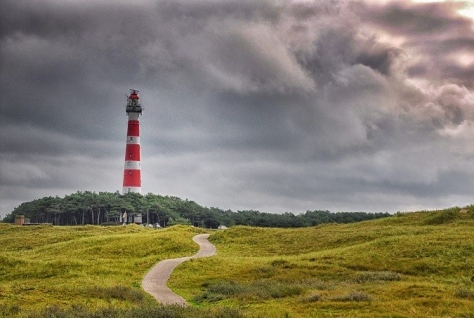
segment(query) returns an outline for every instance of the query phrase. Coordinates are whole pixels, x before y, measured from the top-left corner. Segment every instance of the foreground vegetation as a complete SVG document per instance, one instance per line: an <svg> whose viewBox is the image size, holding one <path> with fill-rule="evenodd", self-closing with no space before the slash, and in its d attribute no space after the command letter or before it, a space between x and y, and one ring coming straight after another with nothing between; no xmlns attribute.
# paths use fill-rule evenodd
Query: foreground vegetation
<svg viewBox="0 0 474 319"><path fill-rule="evenodd" d="M117 227L87 226L62 227L30 226L24 227L0 224L0 316L5 317L321 317L474 317L474 206L462 210L455 208L437 211L400 214L387 218L349 224L327 224L314 227L290 229L236 226L223 231L212 231L210 239L217 247L217 255L188 261L177 267L168 284L191 303L190 307L160 306L140 288L140 282L147 271L159 260L195 254L197 247L191 238L205 230L186 226L178 226L158 230L135 226Z"/></svg>
<svg viewBox="0 0 474 319"><path fill-rule="evenodd" d="M301 229L269 229L245 227L236 227L215 233L210 239L217 247L218 255L205 259L193 260L178 267L171 277L170 286L198 307L210 308L226 306L238 309L246 316L253 317L474 317L474 208L470 207L461 211L457 208L438 211L401 214L386 219L352 224L333 224Z"/></svg>
<svg viewBox="0 0 474 319"><path fill-rule="evenodd" d="M343 212L332 213L324 210L308 211L303 214L296 215L292 213L276 214L264 213L253 210L238 211L224 210L212 207L208 208L189 200L183 200L177 197L156 195L151 193L144 195L136 193L129 193L122 195L118 192L79 192L62 197L46 197L23 203L17 207L3 219L3 222L13 223L16 215L22 215L29 219L31 223L51 223L55 225L86 225L117 224L123 220L119 217L126 211L128 222L135 222L151 224L159 224L163 227L180 224L209 228L217 228L221 225L227 226L242 225L265 227L304 227L313 226L324 223L348 223L391 216L387 213Z"/></svg>
<svg viewBox="0 0 474 319"><path fill-rule="evenodd" d="M70 227L32 226L25 227L0 224L0 317L202 317L221 316L226 313L227 309L214 309L209 311L190 308L160 306L146 293L141 288L141 280L149 269L160 260L191 255L197 252L199 246L192 241L192 237L203 231L196 228L186 227L174 227L163 230L155 230L137 226L115 227L86 226ZM231 311L228 316L238 316Z"/></svg>

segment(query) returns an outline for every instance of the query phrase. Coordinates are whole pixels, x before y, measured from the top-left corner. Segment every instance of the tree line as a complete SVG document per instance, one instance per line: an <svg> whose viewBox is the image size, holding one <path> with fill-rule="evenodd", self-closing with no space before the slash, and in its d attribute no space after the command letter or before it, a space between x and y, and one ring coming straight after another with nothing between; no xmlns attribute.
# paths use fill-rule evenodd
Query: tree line
<svg viewBox="0 0 474 319"><path fill-rule="evenodd" d="M178 197L157 195L150 193L143 195L135 193L120 194L117 190L115 193L105 192L76 191L78 192L62 197L46 197L23 203L14 209L11 213L6 215L2 222L10 223L14 222L17 215L22 215L32 223L50 223L54 225L111 225L124 223L138 223L158 225L164 227L179 224L186 224L198 227L213 228L224 226L245 225L263 227L303 227L314 226L325 223L349 223L391 216L387 213L343 212L332 213L326 210L308 211L302 214L295 214L288 212L281 214L275 214L250 210L235 211L221 209L213 207L204 207L188 199L184 200Z"/></svg>

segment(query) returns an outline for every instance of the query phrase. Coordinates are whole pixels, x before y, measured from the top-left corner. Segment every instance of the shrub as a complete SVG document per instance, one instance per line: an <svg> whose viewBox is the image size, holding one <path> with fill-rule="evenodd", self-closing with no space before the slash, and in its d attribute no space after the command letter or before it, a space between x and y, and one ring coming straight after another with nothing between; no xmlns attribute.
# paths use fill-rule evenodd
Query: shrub
<svg viewBox="0 0 474 319"><path fill-rule="evenodd" d="M144 299L144 292L139 289L119 285L111 287L95 287L89 290L89 296L102 299L107 299L111 298L114 299L127 301L136 302L140 301Z"/></svg>
<svg viewBox="0 0 474 319"><path fill-rule="evenodd" d="M252 268L252 273L255 273L258 279L259 278L270 278L274 275L275 271L275 267L271 266L268 266L264 265L266 266L257 267L253 269Z"/></svg>
<svg viewBox="0 0 474 319"><path fill-rule="evenodd" d="M244 316L239 309L226 307L211 309L204 309L175 305L160 305L133 307L128 309L118 308L111 306L91 310L87 305L82 304L80 305L75 305L66 308L62 308L55 305L47 307L39 313L28 313L28 317L56 318L60 317L69 318L117 318L121 317L130 318L197 318L201 317L206 318L239 318Z"/></svg>
<svg viewBox="0 0 474 319"><path fill-rule="evenodd" d="M366 271L368 272L363 272L356 275L355 281L358 283L368 282L383 281L400 281L401 279L401 275L395 272L387 271Z"/></svg>
<svg viewBox="0 0 474 319"><path fill-rule="evenodd" d="M208 290L210 293L219 294L227 296L233 296L238 295L244 293L248 290L244 285L240 284L231 281L229 282L219 282L208 286Z"/></svg>
<svg viewBox="0 0 474 319"><path fill-rule="evenodd" d="M303 302L314 302L318 301L322 299L322 296L318 294L313 294L309 296L302 299Z"/></svg>
<svg viewBox="0 0 474 319"><path fill-rule="evenodd" d="M307 278L298 281L298 284L302 287L309 289L324 290L330 290L334 288L334 286L339 284L333 281L325 281L315 278Z"/></svg>
<svg viewBox="0 0 474 319"><path fill-rule="evenodd" d="M291 263L286 260L282 259L276 259L271 262L271 266L274 267L286 269L290 269L295 267L295 265Z"/></svg>
<svg viewBox="0 0 474 319"><path fill-rule="evenodd" d="M213 284L207 283L205 286L207 291L193 299L198 302L205 300L209 301L209 302L221 300L225 298L236 297L241 299L254 298L270 299L271 298L281 298L303 294L304 289L300 284L294 283L285 283L268 280L262 280L254 282L240 283L231 281L214 283Z"/></svg>
<svg viewBox="0 0 474 319"><path fill-rule="evenodd" d="M271 297L274 298L281 298L299 295L303 292L303 288L299 286L295 285L283 284L274 284L269 287L269 292Z"/></svg>
<svg viewBox="0 0 474 319"><path fill-rule="evenodd" d="M355 302L364 301L369 301L373 299L367 294L363 292L354 291L345 295L339 296L335 296L329 299L336 301L357 301Z"/></svg>
<svg viewBox="0 0 474 319"><path fill-rule="evenodd" d="M455 293L455 297L459 298L464 299L474 300L474 291L467 289L463 288L459 288Z"/></svg>
<svg viewBox="0 0 474 319"><path fill-rule="evenodd" d="M7 305L1 304L0 307L0 317L4 317L3 318L16 316L20 311L20 307L17 305Z"/></svg>
<svg viewBox="0 0 474 319"><path fill-rule="evenodd" d="M459 215L459 208L455 207L453 208L436 212L429 215L425 220L425 224L428 225L438 225L445 224L451 222L456 219Z"/></svg>

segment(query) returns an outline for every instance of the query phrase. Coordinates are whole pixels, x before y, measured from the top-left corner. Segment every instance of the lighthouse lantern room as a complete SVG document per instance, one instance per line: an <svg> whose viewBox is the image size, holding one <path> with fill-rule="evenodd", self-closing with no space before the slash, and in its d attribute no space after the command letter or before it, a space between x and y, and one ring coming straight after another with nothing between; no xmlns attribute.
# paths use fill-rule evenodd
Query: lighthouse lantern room
<svg viewBox="0 0 474 319"><path fill-rule="evenodd" d="M139 117L142 113L143 109L142 110L140 99L138 95L138 90L131 89L130 94L127 98L126 112L128 117L128 124L125 157L124 173L123 180L123 194L131 192L141 193L141 163L140 138Z"/></svg>

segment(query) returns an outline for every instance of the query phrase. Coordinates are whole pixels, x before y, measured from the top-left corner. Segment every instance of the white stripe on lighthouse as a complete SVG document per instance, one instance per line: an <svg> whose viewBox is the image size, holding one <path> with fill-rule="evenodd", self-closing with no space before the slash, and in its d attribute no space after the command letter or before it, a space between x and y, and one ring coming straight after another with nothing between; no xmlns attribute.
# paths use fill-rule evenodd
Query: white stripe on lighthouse
<svg viewBox="0 0 474 319"><path fill-rule="evenodd" d="M140 137L138 136L127 136L127 144L140 144Z"/></svg>
<svg viewBox="0 0 474 319"><path fill-rule="evenodd" d="M140 170L141 168L141 166L140 161L125 161L124 169L136 169Z"/></svg>
<svg viewBox="0 0 474 319"><path fill-rule="evenodd" d="M128 187L124 186L123 189L122 193L125 194L130 192L141 193L141 187Z"/></svg>
<svg viewBox="0 0 474 319"><path fill-rule="evenodd" d="M138 120L139 118L139 114L137 113L128 113L128 120Z"/></svg>

